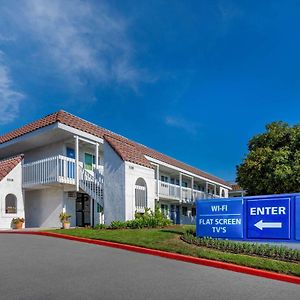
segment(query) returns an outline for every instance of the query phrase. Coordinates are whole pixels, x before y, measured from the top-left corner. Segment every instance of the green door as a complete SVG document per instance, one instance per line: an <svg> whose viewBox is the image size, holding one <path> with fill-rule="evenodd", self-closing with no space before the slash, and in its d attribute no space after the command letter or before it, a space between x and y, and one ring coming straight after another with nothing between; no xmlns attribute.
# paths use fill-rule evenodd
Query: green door
<svg viewBox="0 0 300 300"><path fill-rule="evenodd" d="M92 170L93 159L93 155L86 153L85 154L85 169L90 170Z"/></svg>

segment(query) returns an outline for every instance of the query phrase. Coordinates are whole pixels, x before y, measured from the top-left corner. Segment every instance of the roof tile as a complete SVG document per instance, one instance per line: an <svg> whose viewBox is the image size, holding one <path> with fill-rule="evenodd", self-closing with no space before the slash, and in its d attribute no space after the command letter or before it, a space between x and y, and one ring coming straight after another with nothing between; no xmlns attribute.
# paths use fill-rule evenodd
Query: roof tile
<svg viewBox="0 0 300 300"><path fill-rule="evenodd" d="M0 182L5 177L21 162L23 158L23 155L19 155L17 156L16 156L6 159L0 161Z"/></svg>
<svg viewBox="0 0 300 300"><path fill-rule="evenodd" d="M240 185L236 184L231 184L232 191L243 191L243 189Z"/></svg>
<svg viewBox="0 0 300 300"><path fill-rule="evenodd" d="M123 160L130 161L145 166L150 167L152 166L149 161L145 157L145 155L182 169L184 170L206 178L224 185L230 187L228 183L221 179L177 160L152 149L128 139L122 136L112 132L62 110L51 114L4 135L0 136L0 144L2 144L30 132L50 125L59 122L82 131L101 138L105 138L120 156Z"/></svg>
<svg viewBox="0 0 300 300"><path fill-rule="evenodd" d="M150 164L150 163L145 157L141 151L136 147L135 147L126 141L119 139L119 138L108 135L104 135L104 138L122 159L122 160L131 162L150 168L154 168L154 166Z"/></svg>

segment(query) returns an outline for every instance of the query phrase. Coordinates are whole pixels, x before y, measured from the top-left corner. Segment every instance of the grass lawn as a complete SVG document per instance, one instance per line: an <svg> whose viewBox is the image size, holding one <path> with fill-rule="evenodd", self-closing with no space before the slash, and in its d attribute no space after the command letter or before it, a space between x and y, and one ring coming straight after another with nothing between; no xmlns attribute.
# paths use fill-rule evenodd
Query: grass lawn
<svg viewBox="0 0 300 300"><path fill-rule="evenodd" d="M51 231L53 232L66 234L74 236L110 241L156 249L204 258L232 263L240 265L292 275L300 276L300 264L281 261L258 257L229 253L207 248L191 245L180 240L180 235L185 231L188 226L173 226L162 229L131 229L101 230L80 228L65 230L61 229Z"/></svg>

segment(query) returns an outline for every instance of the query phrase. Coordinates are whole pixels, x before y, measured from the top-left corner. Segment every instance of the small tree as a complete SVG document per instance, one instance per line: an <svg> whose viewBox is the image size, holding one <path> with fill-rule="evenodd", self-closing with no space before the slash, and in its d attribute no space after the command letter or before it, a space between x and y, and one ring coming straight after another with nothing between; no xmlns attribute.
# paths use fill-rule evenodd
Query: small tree
<svg viewBox="0 0 300 300"><path fill-rule="evenodd" d="M300 192L300 125L290 126L286 123L282 122L275 122L270 124L266 125L266 132L255 136L249 141L248 146L249 152L242 163L237 168L237 181L239 185L246 189L249 195Z"/></svg>

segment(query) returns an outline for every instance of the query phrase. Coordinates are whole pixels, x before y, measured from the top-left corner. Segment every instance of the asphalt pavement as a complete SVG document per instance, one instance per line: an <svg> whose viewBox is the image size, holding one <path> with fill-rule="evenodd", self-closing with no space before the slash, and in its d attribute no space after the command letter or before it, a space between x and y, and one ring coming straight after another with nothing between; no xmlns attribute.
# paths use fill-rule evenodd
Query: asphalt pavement
<svg viewBox="0 0 300 300"><path fill-rule="evenodd" d="M181 299L229 299L250 300L267 299L300 299L300 286L293 284L217 269L158 257L84 243L42 236L0 234L0 299L36 299L40 300L51 299L143 299Z"/></svg>

